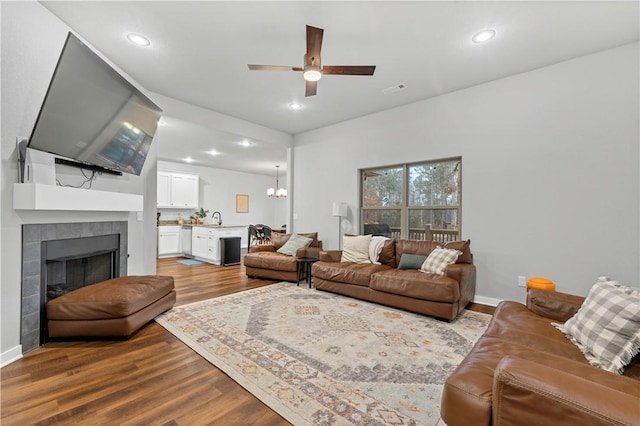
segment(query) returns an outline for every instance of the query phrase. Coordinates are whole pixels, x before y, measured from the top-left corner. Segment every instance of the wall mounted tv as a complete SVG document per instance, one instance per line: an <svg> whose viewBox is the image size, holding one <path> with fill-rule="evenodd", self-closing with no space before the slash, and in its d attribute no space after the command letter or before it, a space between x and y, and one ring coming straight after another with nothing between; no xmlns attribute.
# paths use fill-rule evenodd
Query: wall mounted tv
<svg viewBox="0 0 640 426"><path fill-rule="evenodd" d="M123 172L140 175L161 115L162 110L138 90L75 36L69 32L27 147L51 153L74 161L56 158L56 162L96 170L96 165L111 171Z"/></svg>

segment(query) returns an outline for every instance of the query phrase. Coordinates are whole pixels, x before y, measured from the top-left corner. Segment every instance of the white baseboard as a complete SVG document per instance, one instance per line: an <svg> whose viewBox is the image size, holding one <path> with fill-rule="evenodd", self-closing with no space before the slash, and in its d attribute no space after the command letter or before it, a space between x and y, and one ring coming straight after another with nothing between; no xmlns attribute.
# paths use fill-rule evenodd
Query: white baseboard
<svg viewBox="0 0 640 426"><path fill-rule="evenodd" d="M477 294L474 298L473 302L475 303L492 306L496 306L502 301L501 299L497 299L481 296L477 296Z"/></svg>
<svg viewBox="0 0 640 426"><path fill-rule="evenodd" d="M17 360L22 358L22 349L21 344L7 351L0 354L0 368L12 363Z"/></svg>

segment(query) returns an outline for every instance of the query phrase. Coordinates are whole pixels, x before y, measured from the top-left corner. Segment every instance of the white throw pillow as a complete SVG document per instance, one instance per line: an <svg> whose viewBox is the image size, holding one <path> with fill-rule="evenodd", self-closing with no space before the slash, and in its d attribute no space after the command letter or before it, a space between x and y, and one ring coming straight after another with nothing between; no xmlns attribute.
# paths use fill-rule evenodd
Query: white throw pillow
<svg viewBox="0 0 640 426"><path fill-rule="evenodd" d="M602 369L622 375L624 368L640 350L640 292L623 285L616 281L610 281L605 277L600 277L593 286L578 312L563 324L551 323L561 331L580 349L591 364Z"/></svg>
<svg viewBox="0 0 640 426"><path fill-rule="evenodd" d="M380 264L379 260L379 256L383 248L385 241L389 240L389 238L382 236L373 236L370 243L369 248L369 258L371 263L379 265Z"/></svg>
<svg viewBox="0 0 640 426"><path fill-rule="evenodd" d="M460 250L447 249L439 247L436 247L429 255L423 264L420 270L421 272L437 274L438 275L444 275L446 268L457 261L458 256L462 254Z"/></svg>
<svg viewBox="0 0 640 426"><path fill-rule="evenodd" d="M343 248L341 262L362 263L371 263L369 256L369 248L372 237L371 235L353 236L345 236L343 238Z"/></svg>

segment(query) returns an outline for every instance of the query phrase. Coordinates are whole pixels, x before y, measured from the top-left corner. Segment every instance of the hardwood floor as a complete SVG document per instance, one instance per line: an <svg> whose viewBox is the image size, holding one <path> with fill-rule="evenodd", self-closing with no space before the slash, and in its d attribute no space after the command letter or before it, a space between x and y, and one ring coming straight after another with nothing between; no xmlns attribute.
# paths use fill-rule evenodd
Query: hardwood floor
<svg viewBox="0 0 640 426"><path fill-rule="evenodd" d="M151 322L127 341L83 341L50 343L28 354L22 359L2 368L0 394L0 422L3 426L32 424L47 425L196 425L209 424L232 425L289 425L285 420L155 322ZM276 281L247 279L243 266L221 267L207 264L192 266L180 265L175 257L158 260L158 274L175 276L178 306L184 304L271 284Z"/></svg>
<svg viewBox="0 0 640 426"><path fill-rule="evenodd" d="M32 352L1 370L0 396L0 423L5 426L33 424L44 425L134 425L194 425L209 424L232 425L285 425L289 423L215 367L201 357L155 322L151 322L127 341L82 341L50 343ZM174 276L177 293L177 306L275 283L274 281L247 278L243 266L221 267L207 264L188 266L177 263L177 257L158 260L157 274ZM493 308L473 304L471 309L491 313Z"/></svg>

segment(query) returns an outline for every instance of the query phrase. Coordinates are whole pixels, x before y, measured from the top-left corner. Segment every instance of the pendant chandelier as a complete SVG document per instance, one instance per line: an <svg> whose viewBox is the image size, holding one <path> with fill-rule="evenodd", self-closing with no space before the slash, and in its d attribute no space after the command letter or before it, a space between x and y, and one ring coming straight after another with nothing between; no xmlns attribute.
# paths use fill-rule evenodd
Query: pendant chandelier
<svg viewBox="0 0 640 426"><path fill-rule="evenodd" d="M276 168L276 187L274 188L270 188L267 190L267 194L269 197L282 198L287 196L287 190L283 188L279 187L279 165L277 165Z"/></svg>

